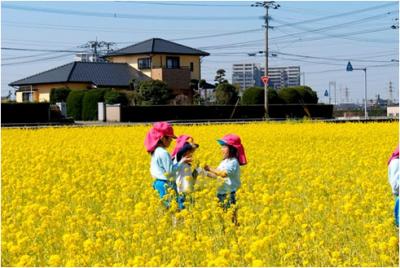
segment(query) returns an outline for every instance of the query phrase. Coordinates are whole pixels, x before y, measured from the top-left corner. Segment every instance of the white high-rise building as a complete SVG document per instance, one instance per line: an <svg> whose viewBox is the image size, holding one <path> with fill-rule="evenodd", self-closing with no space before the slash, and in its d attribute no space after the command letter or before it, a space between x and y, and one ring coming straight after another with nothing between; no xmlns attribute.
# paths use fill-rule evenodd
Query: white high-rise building
<svg viewBox="0 0 400 268"><path fill-rule="evenodd" d="M243 64L233 64L232 71L232 83L240 85L240 88L243 90L250 87L257 86L263 86L261 78L264 74L264 67L260 67L260 65L255 63L247 63ZM268 74L269 72L269 86L275 88L273 89L278 89L290 86L300 86L300 66L289 66L287 67L269 67Z"/></svg>
<svg viewBox="0 0 400 268"><path fill-rule="evenodd" d="M232 84L238 84L242 90L243 90L250 87L257 86L261 86L260 73L260 68L259 64L253 63L248 63L244 64L233 64L232 71Z"/></svg>
<svg viewBox="0 0 400 268"><path fill-rule="evenodd" d="M295 86L300 86L300 66L289 66L287 67L269 67L268 71L269 81L269 86L275 89L278 89L286 87ZM264 75L265 69L263 66L261 69L261 75Z"/></svg>

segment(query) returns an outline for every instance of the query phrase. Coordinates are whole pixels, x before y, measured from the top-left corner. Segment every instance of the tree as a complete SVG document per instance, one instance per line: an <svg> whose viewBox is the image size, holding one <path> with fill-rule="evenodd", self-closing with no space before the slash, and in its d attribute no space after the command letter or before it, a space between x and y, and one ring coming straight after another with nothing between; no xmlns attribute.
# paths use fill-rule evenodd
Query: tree
<svg viewBox="0 0 400 268"><path fill-rule="evenodd" d="M205 86L207 82L205 81L207 80L201 79L199 82L199 87L202 88Z"/></svg>
<svg viewBox="0 0 400 268"><path fill-rule="evenodd" d="M238 93L236 88L232 85L226 82L224 83L220 83L216 88L216 99L218 104L226 104L224 105L231 104L235 104L238 98Z"/></svg>
<svg viewBox="0 0 400 268"><path fill-rule="evenodd" d="M307 86L297 86L299 87L294 87L299 93L301 97L301 101L306 104L317 104L318 102L318 98L317 93Z"/></svg>
<svg viewBox="0 0 400 268"><path fill-rule="evenodd" d="M279 89L278 95L283 101L284 103L289 104L296 104L300 103L301 96L300 95L298 91L294 88L288 87L289 88L284 88L280 90Z"/></svg>
<svg viewBox="0 0 400 268"><path fill-rule="evenodd" d="M167 104L169 100L173 99L173 95L171 91L167 86L165 82L158 80L151 80L149 81L143 81L139 83L139 87L137 88L135 96L135 100L138 105L158 105Z"/></svg>
<svg viewBox="0 0 400 268"><path fill-rule="evenodd" d="M264 98L265 89L261 87L252 87L247 89L246 89L243 94L242 99L241 101L243 105L249 105L264 104L265 101ZM270 88L268 88L268 104L280 104L284 102L279 98L278 94L274 89Z"/></svg>
<svg viewBox="0 0 400 268"><path fill-rule="evenodd" d="M225 72L227 72L223 69L218 69L216 73L216 75L214 81L215 81L219 84L223 83L227 83L229 81L225 79Z"/></svg>
<svg viewBox="0 0 400 268"><path fill-rule="evenodd" d="M128 99L126 95L124 93L113 90L107 90L104 95L104 100L106 104L120 104L125 105L128 103Z"/></svg>
<svg viewBox="0 0 400 268"><path fill-rule="evenodd" d="M284 100L286 102L284 103L293 104L314 104L318 103L318 100L317 93L310 88L311 87L303 86L298 86L294 87L290 87L281 89L278 94L280 98Z"/></svg>

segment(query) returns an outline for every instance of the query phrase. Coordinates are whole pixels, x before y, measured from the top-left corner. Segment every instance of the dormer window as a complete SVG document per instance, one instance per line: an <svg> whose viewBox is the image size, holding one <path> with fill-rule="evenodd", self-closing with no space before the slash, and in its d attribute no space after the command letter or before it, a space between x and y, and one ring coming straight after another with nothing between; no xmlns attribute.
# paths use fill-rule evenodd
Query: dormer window
<svg viewBox="0 0 400 268"><path fill-rule="evenodd" d="M151 58L139 58L138 61L138 68L141 69L151 69Z"/></svg>

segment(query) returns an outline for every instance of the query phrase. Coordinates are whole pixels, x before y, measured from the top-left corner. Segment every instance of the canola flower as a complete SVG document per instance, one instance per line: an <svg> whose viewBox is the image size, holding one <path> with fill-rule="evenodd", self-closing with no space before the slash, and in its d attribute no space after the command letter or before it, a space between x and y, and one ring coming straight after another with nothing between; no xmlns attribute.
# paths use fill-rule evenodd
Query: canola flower
<svg viewBox="0 0 400 268"><path fill-rule="evenodd" d="M144 151L143 140L149 126L25 129L2 129L2 227L1 240L2 266L256 266L397 266L399 262L398 251L399 239L393 223L391 190L387 182L387 160L398 140L398 123L350 123L342 124L289 122L243 124L175 126L175 133L189 133L201 145L194 155L196 166L208 164L216 166L221 160L220 149L215 140L228 132L240 135L250 163L241 169L242 186L237 194L237 203L225 212L219 206L216 196L218 180L199 177L184 210L178 213L176 202L171 202L171 208L166 210L151 186L152 182L149 172L149 155ZM236 209L239 226L232 224L232 216Z"/></svg>

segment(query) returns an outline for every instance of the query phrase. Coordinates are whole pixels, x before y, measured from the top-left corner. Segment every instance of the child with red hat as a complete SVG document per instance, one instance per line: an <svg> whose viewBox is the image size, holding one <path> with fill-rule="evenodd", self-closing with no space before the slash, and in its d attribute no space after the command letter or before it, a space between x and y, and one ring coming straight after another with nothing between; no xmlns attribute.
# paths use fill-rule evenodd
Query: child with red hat
<svg viewBox="0 0 400 268"><path fill-rule="evenodd" d="M178 204L180 209L185 209L184 204L187 195L193 192L198 172L195 168L193 171L191 163L184 162L178 169L176 175L176 182L178 195ZM195 143L192 137L188 135L180 135L176 141L176 145L172 154L173 162L175 164L179 163L183 157L187 157L192 158L193 154L199 145Z"/></svg>
<svg viewBox="0 0 400 268"><path fill-rule="evenodd" d="M228 134L221 139L217 140L221 147L223 159L222 161L216 169L210 167L206 165L204 169L207 171L207 175L214 178L218 177L222 177L224 179L223 183L217 190L217 195L219 202L224 204L224 209L228 208L232 204L236 204L236 191L240 188L241 184L240 177L240 166L247 164L247 161L243 145L242 145L240 137L234 134Z"/></svg>
<svg viewBox="0 0 400 268"><path fill-rule="evenodd" d="M392 188L392 192L394 196L395 201L394 210L395 225L398 227L400 218L399 213L399 198L400 176L400 170L399 149L399 145L392 154L388 162L388 176L389 182Z"/></svg>
<svg viewBox="0 0 400 268"><path fill-rule="evenodd" d="M158 191L160 198L163 199L169 188L177 192L175 180L176 172L183 163L192 161L190 157L182 157L180 161L173 165L170 155L166 149L170 146L172 139L176 139L172 126L167 122L156 122L147 134L144 143L146 149L151 155L150 173L155 180L153 184L153 188ZM164 200L164 204L169 208L170 201L168 200Z"/></svg>

